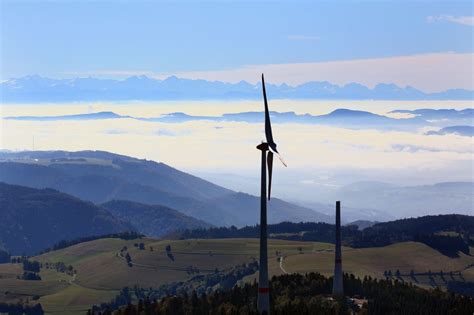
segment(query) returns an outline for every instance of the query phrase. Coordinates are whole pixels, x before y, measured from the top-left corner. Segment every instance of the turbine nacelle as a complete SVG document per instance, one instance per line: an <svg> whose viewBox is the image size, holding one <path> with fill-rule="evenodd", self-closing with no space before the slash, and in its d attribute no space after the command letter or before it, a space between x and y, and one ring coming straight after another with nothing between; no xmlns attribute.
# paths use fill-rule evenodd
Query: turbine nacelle
<svg viewBox="0 0 474 315"><path fill-rule="evenodd" d="M268 151L269 149L269 145L267 144L269 143L263 142L256 147L256 148L262 151Z"/></svg>

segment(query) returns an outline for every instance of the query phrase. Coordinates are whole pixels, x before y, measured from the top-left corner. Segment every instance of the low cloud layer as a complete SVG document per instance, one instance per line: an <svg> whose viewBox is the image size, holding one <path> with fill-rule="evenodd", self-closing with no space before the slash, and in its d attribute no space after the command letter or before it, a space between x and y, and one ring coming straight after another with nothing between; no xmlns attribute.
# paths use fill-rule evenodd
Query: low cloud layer
<svg viewBox="0 0 474 315"><path fill-rule="evenodd" d="M254 147L264 139L263 125L250 123L195 121L183 123L162 123L141 121L130 119L109 119L98 121L27 121L1 120L1 148L12 150L56 150L60 149L73 151L90 149L103 150L164 162L178 168L196 173L211 173L258 174L259 153ZM404 177L416 176L418 183L440 181L471 180L473 143L471 138L454 135L425 136L425 129L414 132L383 132L375 130L354 130L327 126L292 124L275 124L274 136L289 167L285 168L278 166L276 182L290 178L300 185L311 187L315 183L333 185L331 175L343 171L351 175L351 180L363 179L369 173L373 179L383 179L390 173L399 182L404 182ZM150 107L134 105L110 108L123 111L150 111ZM38 111L45 113L44 107L38 105ZM293 178L298 173L305 177ZM324 176L320 178L308 177L313 175Z"/></svg>
<svg viewBox="0 0 474 315"><path fill-rule="evenodd" d="M469 26L474 26L474 16L460 16L444 15L440 15L438 16L429 16L427 17L427 21L431 23L440 22L446 22L464 25Z"/></svg>

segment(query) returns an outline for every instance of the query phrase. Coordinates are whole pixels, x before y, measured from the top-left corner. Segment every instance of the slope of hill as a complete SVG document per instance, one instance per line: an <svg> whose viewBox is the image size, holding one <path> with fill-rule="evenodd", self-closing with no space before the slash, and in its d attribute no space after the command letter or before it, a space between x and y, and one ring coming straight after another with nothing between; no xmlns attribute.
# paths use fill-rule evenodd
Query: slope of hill
<svg viewBox="0 0 474 315"><path fill-rule="evenodd" d="M112 200L101 205L117 218L129 223L134 227L136 231L147 236L158 237L169 233L188 229L205 228L210 227L210 225L200 220L185 215L173 209L158 205L149 205L123 200Z"/></svg>
<svg viewBox="0 0 474 315"><path fill-rule="evenodd" d="M45 189L41 190L19 186L0 183L0 243L10 252L15 255L24 254L32 254L51 246L61 240L72 239L80 237L125 231L133 229L130 225L114 217L107 211L90 203L51 189Z"/></svg>
<svg viewBox="0 0 474 315"><path fill-rule="evenodd" d="M158 289L164 284L188 280L215 273L216 267L221 273L235 266L253 262L258 257L259 239L167 240L158 240L146 238L139 241L144 243L144 251L134 245L138 240L108 239L90 241L30 258L51 265L59 262L72 266L77 272L75 277L50 269L42 268L40 272L42 281L30 281L15 279L22 272L20 264L0 264L0 288L0 300L15 301L37 295L41 296L39 300L46 312L77 314L84 314L91 305L110 301L125 286ZM400 271L400 278L421 287L446 287L450 281L474 282L474 257L462 254L457 258L452 258L442 255L424 244L412 242L405 242L384 247L355 249L343 246L343 271L360 277L369 276L379 279L385 278L384 271ZM334 245L326 243L269 240L269 268L270 276L295 273L319 272L329 277L334 273ZM128 266L126 261L120 254L124 247L131 258L132 267ZM238 280L251 283L258 275L255 274ZM174 260L169 257L166 249L169 244ZM444 271L444 276L436 275L440 270ZM428 270L432 270L432 276L428 276ZM413 277L409 276L412 269L414 272Z"/></svg>
<svg viewBox="0 0 474 315"><path fill-rule="evenodd" d="M158 100L189 99L255 99L261 97L261 88L259 84L251 84L242 81L236 84L213 81L184 79L171 76L164 80L159 80L144 76L133 76L123 80L117 80L90 78L53 79L35 75L6 80L0 83L3 102L47 102L105 100ZM394 84L379 84L371 89L358 83L352 83L341 86L325 81L319 82L308 82L295 87L284 84L279 85L267 84L267 90L273 98L288 99L373 99L408 100L435 99L444 100L463 99L470 100L473 96L473 91L461 89L449 90L436 93L426 93L411 87L402 88Z"/></svg>
<svg viewBox="0 0 474 315"><path fill-rule="evenodd" d="M234 192L173 168L163 163L137 159L101 151L83 151L77 152L47 151L38 152L0 153L0 180L8 183L40 188L50 187L95 203L103 203L114 199L127 200L148 204L159 204L214 225L232 225L243 226L257 223L259 206L257 197ZM285 220L304 221L328 221L328 217L312 210L294 205L275 198L269 204L269 222L274 223ZM249 216L240 215L238 211L249 211Z"/></svg>

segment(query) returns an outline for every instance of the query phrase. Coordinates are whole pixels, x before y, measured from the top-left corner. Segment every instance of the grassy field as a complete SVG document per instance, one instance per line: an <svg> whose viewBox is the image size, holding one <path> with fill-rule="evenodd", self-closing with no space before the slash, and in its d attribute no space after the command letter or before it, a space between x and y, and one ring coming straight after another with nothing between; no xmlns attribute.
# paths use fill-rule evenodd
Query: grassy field
<svg viewBox="0 0 474 315"><path fill-rule="evenodd" d="M158 287L162 284L187 279L191 277L186 270L190 267L196 268L202 273L213 273L215 269L224 270L236 265L258 259L258 239L186 240L161 241L147 238L140 240L103 239L79 244L32 258L45 263L63 262L67 265L71 265L78 271L75 278L63 273L43 268L40 274L43 280L39 281L26 281L15 278L23 272L19 264L0 264L0 301L12 301L29 298L37 295L47 314L82 314L93 304L108 301L124 286ZM474 257L461 254L459 258L449 258L421 243L407 242L384 247L359 249L343 248L343 270L362 277L366 275L383 279L383 271L391 269L393 274L398 269L403 274L402 279L406 281L418 281L419 285L426 287L435 285L444 286L446 281L450 280L449 271L461 271L461 275L452 276L457 280L474 281L474 267L465 268L474 264ZM333 245L324 243L300 242L269 240L269 269L271 275L297 272L302 273L314 271L327 275L332 275L334 258ZM440 277L416 276L414 280L408 276L411 270L420 273L429 271L438 272L442 268L445 273L444 279ZM133 266L129 267L123 257L127 251L131 257ZM133 245L138 242L143 242L146 248L142 251ZM257 275L246 276L245 281L252 281ZM166 245L171 245L171 256L166 253ZM128 249L120 254L125 245Z"/></svg>

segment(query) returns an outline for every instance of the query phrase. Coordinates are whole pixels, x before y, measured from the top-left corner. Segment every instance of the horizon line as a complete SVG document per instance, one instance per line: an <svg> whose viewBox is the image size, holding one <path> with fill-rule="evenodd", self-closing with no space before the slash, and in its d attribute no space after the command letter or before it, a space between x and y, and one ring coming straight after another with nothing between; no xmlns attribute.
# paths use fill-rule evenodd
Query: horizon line
<svg viewBox="0 0 474 315"><path fill-rule="evenodd" d="M98 75L97 76L87 75L82 76L79 72L77 76L70 78L45 75L35 73L16 77L12 77L0 80L0 87L9 82L29 78L35 78L59 81L71 81L79 79L91 79L101 81L108 81L123 82L135 78L142 78L152 80L160 83L174 78L178 80L195 82L200 81L211 83L221 83L229 85L247 84L254 87L260 87L259 83L252 83L243 79L237 82L231 82L217 79L213 80L202 78L189 78L175 74L171 74L163 76L155 76L148 74L131 74L122 78L118 77L114 78L109 78ZM463 91L474 92L474 88L468 89L460 87L454 88L448 88L440 91L430 92L408 84L406 85L399 85L394 82L379 82L372 87L368 85L359 82L353 81L341 84L333 81L325 80L310 80L297 84L293 84L285 82L277 83L272 83L271 80L266 80L269 86L279 87L286 86L293 89L312 83L327 83L342 88L352 85L358 85L372 91L381 86L395 86L404 89L414 89L425 94L430 95L459 90ZM327 100L361 100L359 99L342 98L340 99L328 98ZM320 100L325 100L321 98L314 98ZM442 99L448 101L448 99Z"/></svg>

